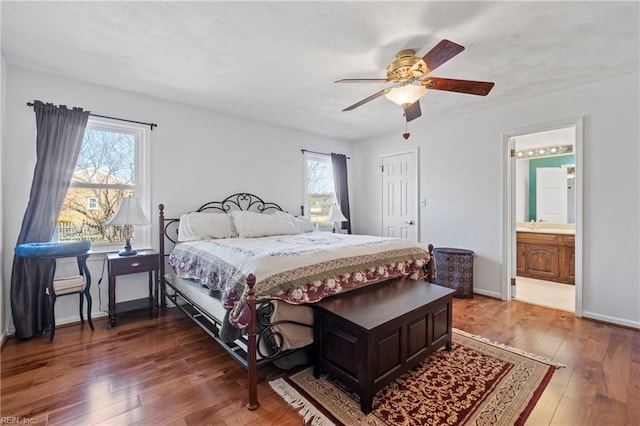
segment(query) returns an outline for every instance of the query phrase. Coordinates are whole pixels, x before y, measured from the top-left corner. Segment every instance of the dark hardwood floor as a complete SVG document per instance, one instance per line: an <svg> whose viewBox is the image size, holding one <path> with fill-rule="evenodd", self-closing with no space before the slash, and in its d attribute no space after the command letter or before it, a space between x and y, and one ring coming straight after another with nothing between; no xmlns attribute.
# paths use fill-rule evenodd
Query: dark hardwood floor
<svg viewBox="0 0 640 426"><path fill-rule="evenodd" d="M118 317L118 328L106 331L107 319L95 320L95 332L78 324L57 328L53 344L48 344L46 335L25 342L9 339L1 354L1 423L84 425L94 424L117 425L133 424L150 425L301 425L302 417L271 390L267 382L282 373L273 366L262 370L258 390L261 407L254 411L246 411L246 372L180 312L170 310L158 319L150 319L143 314ZM454 299L454 327L548 357L567 366L557 371L526 424L532 425L640 425L640 332L575 318L572 314L514 301L504 302L476 295L474 299Z"/></svg>

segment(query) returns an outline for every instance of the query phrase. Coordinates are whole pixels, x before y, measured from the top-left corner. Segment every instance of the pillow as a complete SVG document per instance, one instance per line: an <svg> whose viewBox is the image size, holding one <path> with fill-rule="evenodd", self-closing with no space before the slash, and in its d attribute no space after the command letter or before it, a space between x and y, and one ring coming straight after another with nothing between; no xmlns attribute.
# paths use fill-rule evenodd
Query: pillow
<svg viewBox="0 0 640 426"><path fill-rule="evenodd" d="M315 231L315 227L314 226L310 221L310 220L303 216L298 216L300 217L293 217L293 220L294 218L296 224L305 232L311 232Z"/></svg>
<svg viewBox="0 0 640 426"><path fill-rule="evenodd" d="M264 214L246 211L233 211L231 214L234 226L239 237L245 238L249 238L278 235L290 235L303 233L302 228L274 214Z"/></svg>
<svg viewBox="0 0 640 426"><path fill-rule="evenodd" d="M289 213L281 211L276 210L270 214L291 224L293 226L299 227L303 232L311 232L315 230L313 225L306 217L302 216L296 217Z"/></svg>
<svg viewBox="0 0 640 426"><path fill-rule="evenodd" d="M200 240L210 239L231 238L235 236L230 217L227 214L219 213L193 212L191 213L183 214L180 218L178 233L178 241L182 242Z"/></svg>

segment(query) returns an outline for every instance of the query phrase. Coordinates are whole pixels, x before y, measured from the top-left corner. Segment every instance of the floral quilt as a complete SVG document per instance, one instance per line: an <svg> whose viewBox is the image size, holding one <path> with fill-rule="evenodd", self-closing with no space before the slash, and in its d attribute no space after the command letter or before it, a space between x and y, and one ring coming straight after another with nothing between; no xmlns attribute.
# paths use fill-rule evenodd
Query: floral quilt
<svg viewBox="0 0 640 426"><path fill-rule="evenodd" d="M322 232L311 232L302 234L252 238L234 238L185 242L177 244L168 260L180 278L196 279L213 291L219 292L226 308L235 308L232 314L241 328L245 321L240 318L247 293L246 278L251 272L256 276L255 292L258 299L268 298L279 299L293 304L310 303L316 302L327 296L337 294L346 290L396 276L407 275L417 278L422 274L423 265L429 260L429 255L419 243L403 239Z"/></svg>

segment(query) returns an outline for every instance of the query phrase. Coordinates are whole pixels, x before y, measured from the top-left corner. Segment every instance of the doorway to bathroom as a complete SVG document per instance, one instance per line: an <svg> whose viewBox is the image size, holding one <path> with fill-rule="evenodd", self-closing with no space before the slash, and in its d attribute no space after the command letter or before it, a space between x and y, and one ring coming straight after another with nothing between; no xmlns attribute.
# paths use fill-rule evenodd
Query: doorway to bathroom
<svg viewBox="0 0 640 426"><path fill-rule="evenodd" d="M505 136L507 147L507 213L505 234L508 278L503 286L503 299L512 299L571 312L581 317L582 288L581 263L582 244L581 225L581 175L582 119L576 119L568 122L543 125L509 132Z"/></svg>

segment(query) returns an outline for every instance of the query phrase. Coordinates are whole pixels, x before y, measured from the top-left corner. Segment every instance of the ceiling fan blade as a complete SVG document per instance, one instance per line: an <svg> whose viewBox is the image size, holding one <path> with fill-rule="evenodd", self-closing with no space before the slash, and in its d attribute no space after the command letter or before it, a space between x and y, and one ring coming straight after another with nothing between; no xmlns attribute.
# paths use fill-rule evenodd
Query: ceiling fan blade
<svg viewBox="0 0 640 426"><path fill-rule="evenodd" d="M391 89L392 88L386 88L352 105L342 110L345 111L350 111L368 102L388 93Z"/></svg>
<svg viewBox="0 0 640 426"><path fill-rule="evenodd" d="M421 110L419 100L416 100L414 103L404 108L406 122L409 122L421 116Z"/></svg>
<svg viewBox="0 0 640 426"><path fill-rule="evenodd" d="M437 45L424 55L422 59L425 63L430 71L432 71L464 50L465 48L460 45L445 39L442 39Z"/></svg>
<svg viewBox="0 0 640 426"><path fill-rule="evenodd" d="M336 83L385 83L391 81L387 79L377 78L363 78L359 79L341 79L333 82Z"/></svg>
<svg viewBox="0 0 640 426"><path fill-rule="evenodd" d="M486 96L492 89L495 83L491 82L473 81L432 77L428 77L422 81L423 86L429 89L449 91L482 96Z"/></svg>

